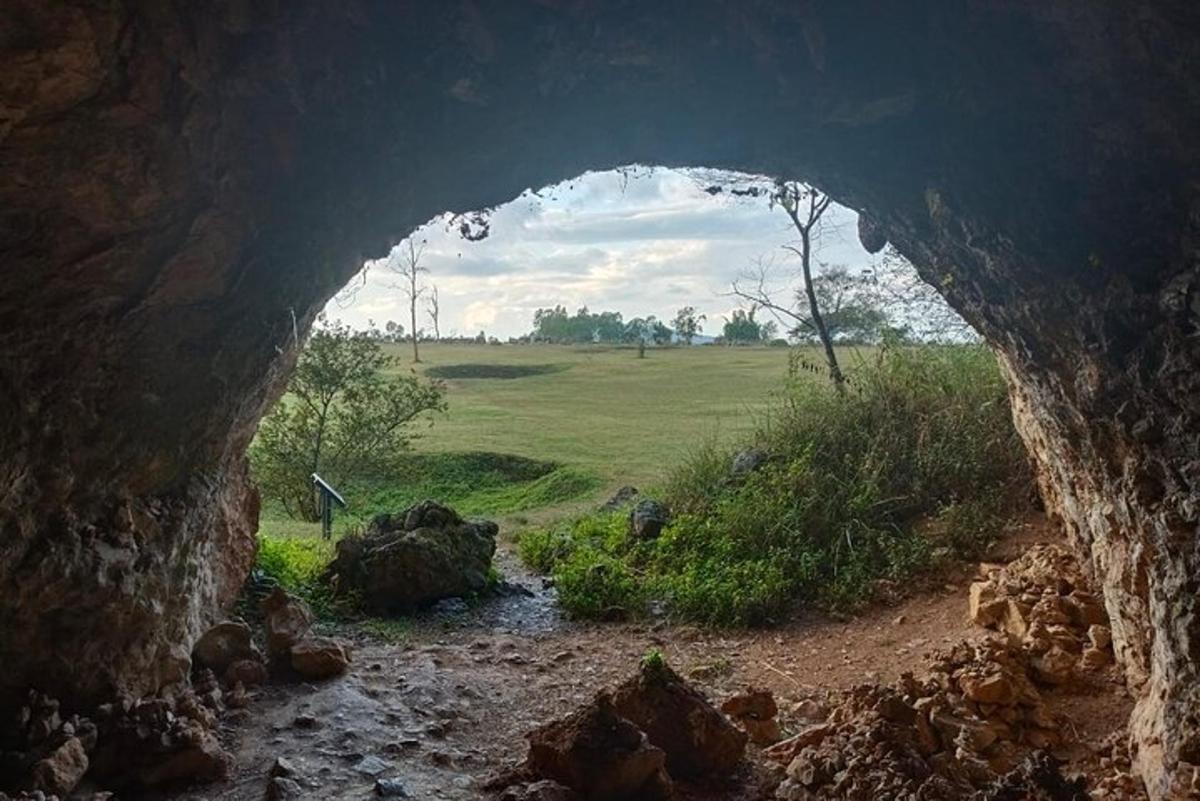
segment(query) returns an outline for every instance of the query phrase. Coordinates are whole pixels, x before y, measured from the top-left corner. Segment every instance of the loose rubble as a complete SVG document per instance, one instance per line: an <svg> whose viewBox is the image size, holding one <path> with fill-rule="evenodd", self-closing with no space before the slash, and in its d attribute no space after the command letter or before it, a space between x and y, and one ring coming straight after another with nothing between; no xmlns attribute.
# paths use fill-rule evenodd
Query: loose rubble
<svg viewBox="0 0 1200 801"><path fill-rule="evenodd" d="M269 655L276 670L291 671L309 680L323 680L342 675L348 669L351 659L349 646L341 641L312 634L313 614L303 601L278 588L261 603L267 635Z"/></svg>
<svg viewBox="0 0 1200 801"><path fill-rule="evenodd" d="M647 659L637 674L611 690L599 693L590 703L566 717L540 726L528 735L529 751L526 761L513 772L492 782L489 789L502 791L501 798L509 801L582 798L586 801L614 801L621 799L653 801L672 798L676 779L688 781L720 779L732 773L742 760L747 737L660 659Z"/></svg>

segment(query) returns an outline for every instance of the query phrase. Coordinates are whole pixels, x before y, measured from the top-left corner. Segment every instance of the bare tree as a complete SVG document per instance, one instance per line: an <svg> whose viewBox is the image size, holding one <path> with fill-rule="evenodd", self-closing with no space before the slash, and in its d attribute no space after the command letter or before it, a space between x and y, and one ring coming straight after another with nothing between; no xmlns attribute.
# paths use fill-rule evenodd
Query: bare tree
<svg viewBox="0 0 1200 801"><path fill-rule="evenodd" d="M421 266L420 262L426 246L426 241L422 240L418 245L411 236L393 250L388 262L389 268L405 280L397 287L408 296L410 311L411 335L413 350L413 363L420 363L419 344L420 333L417 322L417 307L420 299L425 293L427 288L421 282L421 274L429 272L427 268Z"/></svg>
<svg viewBox="0 0 1200 801"><path fill-rule="evenodd" d="M430 286L430 292L427 301L427 313L433 326L435 342L440 340L439 314L440 316L439 294L438 287L434 284Z"/></svg>
<svg viewBox="0 0 1200 801"><path fill-rule="evenodd" d="M843 387L844 379L820 305L812 276L812 261L821 233L822 218L833 201L830 197L816 189L801 183L779 181L771 196L771 204L783 208L799 235L797 244L783 247L799 258L804 291L809 311L807 319L787 305L783 305L772 299L767 287L769 265L759 260L759 270L753 288L747 290L742 280L733 282L733 294L765 308L777 316L782 315L789 317L799 325L811 327L822 344L831 381L839 390Z"/></svg>

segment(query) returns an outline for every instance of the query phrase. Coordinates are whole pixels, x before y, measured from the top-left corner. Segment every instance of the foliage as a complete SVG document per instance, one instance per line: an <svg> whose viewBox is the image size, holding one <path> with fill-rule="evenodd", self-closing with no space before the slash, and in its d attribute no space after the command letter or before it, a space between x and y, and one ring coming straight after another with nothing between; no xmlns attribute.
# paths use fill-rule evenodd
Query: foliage
<svg viewBox="0 0 1200 801"><path fill-rule="evenodd" d="M534 317L534 329L530 337L536 341L559 344L614 343L625 341L626 327L620 312L591 313L585 305L572 315L561 305L551 309L543 308L536 310Z"/></svg>
<svg viewBox="0 0 1200 801"><path fill-rule="evenodd" d="M723 340L729 344L755 344L769 341L774 338L777 330L776 324L772 321L763 322L755 319L757 308L753 306L749 310L739 309L733 310L731 317L727 318L722 331Z"/></svg>
<svg viewBox="0 0 1200 801"><path fill-rule="evenodd" d="M320 580L320 576L334 556L334 543L315 537L298 538L260 534L255 569L269 580L307 601L317 615L323 618L330 617L334 612L335 603L331 594Z"/></svg>
<svg viewBox="0 0 1200 801"><path fill-rule="evenodd" d="M838 343L877 344L889 326L889 316L867 292L862 278L852 275L844 266L834 266L813 277L813 289L831 340ZM788 333L797 341L817 343L819 339L816 326L810 314L800 312L798 324Z"/></svg>
<svg viewBox="0 0 1200 801"><path fill-rule="evenodd" d="M695 308L691 306L686 306L679 309L672 323L676 335L683 344L690 346L695 338L702 330L702 323L706 320L706 316L702 314L697 314Z"/></svg>
<svg viewBox="0 0 1200 801"><path fill-rule="evenodd" d="M657 345L665 345L670 343L673 335L671 330L652 315L645 318L635 318L626 324L622 340L626 342L645 344L650 343Z"/></svg>
<svg viewBox="0 0 1200 801"><path fill-rule="evenodd" d="M612 608L634 613L655 598L678 617L715 624L758 624L776 619L797 599L808 599L830 607L852 606L869 598L878 579L903 580L950 556L969 556L997 535L1004 520L1028 495L1029 477L1024 452L1011 424L1004 384L991 353L977 346L885 347L874 360L854 366L846 393L808 375L796 377L772 420L760 430L757 443L772 455L764 467L739 479L729 474L731 451L710 443L684 462L669 479L664 496L675 516L658 539L646 543L630 539L624 515L592 515L522 536L520 554L533 568L553 572L564 608L579 616L608 616Z"/></svg>
<svg viewBox="0 0 1200 801"><path fill-rule="evenodd" d="M372 336L350 332L349 328L336 324L316 331L305 346L288 386L288 393L264 419L249 453L254 475L264 496L281 504L288 514L306 520L317 520L318 512L310 476L317 472L338 486L356 477L386 470L409 445L411 437L408 425L425 412L445 409L442 385L422 380L415 373L386 375L382 372L395 364Z"/></svg>

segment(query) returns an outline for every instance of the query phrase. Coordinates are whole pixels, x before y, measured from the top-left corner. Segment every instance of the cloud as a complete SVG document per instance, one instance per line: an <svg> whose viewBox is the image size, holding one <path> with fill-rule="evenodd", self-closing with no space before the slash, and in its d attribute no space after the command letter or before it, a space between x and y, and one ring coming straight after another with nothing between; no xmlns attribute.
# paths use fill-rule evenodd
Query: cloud
<svg viewBox="0 0 1200 801"><path fill-rule="evenodd" d="M641 170L625 173L613 172L588 173L576 179L521 196L492 211L490 235L477 243L463 240L445 217L433 220L416 234L427 242L424 265L429 268L427 279L439 287L442 330L473 334L482 329L501 338L527 333L536 308L559 305L621 311L627 318L652 314L669 321L681 305L691 305L709 316L712 330L734 305L727 293L732 281L759 257L775 257L783 266L789 256L780 248L794 237L782 210L769 208L763 199L736 200L727 195L712 196L704 191L705 182L686 173L669 169ZM395 279L382 264L374 263L352 298L331 303L326 313L357 327L408 318L406 299L394 286ZM820 258L829 263L865 265L871 260L858 244L851 211L835 206Z"/></svg>

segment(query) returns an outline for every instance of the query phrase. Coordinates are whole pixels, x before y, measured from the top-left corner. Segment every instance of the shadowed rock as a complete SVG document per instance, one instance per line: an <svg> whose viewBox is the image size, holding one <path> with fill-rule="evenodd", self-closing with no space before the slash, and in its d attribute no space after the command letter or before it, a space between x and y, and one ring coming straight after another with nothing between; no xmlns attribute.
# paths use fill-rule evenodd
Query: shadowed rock
<svg viewBox="0 0 1200 801"><path fill-rule="evenodd" d="M452 509L432 501L424 501L397 515L381 515L372 520L364 535L344 537L338 544L337 555L325 574L338 593L356 592L366 607L379 611L403 611L427 605L444 598L467 596L485 590L499 526L489 521L465 521Z"/></svg>

